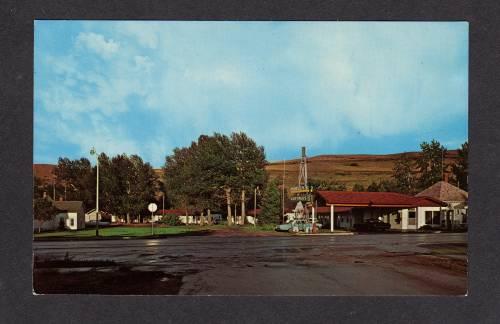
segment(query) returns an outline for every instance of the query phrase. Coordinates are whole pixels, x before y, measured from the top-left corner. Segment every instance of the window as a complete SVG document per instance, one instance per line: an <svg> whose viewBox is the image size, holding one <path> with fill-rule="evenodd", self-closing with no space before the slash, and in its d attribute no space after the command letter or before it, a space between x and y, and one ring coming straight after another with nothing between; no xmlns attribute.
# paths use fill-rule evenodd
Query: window
<svg viewBox="0 0 500 324"><path fill-rule="evenodd" d="M70 226L74 226L74 220L72 217L70 220Z"/></svg>
<svg viewBox="0 0 500 324"><path fill-rule="evenodd" d="M433 224L440 224L440 212L438 211L434 211L433 214Z"/></svg>
<svg viewBox="0 0 500 324"><path fill-rule="evenodd" d="M425 223L428 224L432 224L432 213L434 212L430 211L425 211L425 221L426 219Z"/></svg>
<svg viewBox="0 0 500 324"><path fill-rule="evenodd" d="M415 210L409 210L408 213L408 225L415 225L416 221L416 217L415 216L416 214Z"/></svg>

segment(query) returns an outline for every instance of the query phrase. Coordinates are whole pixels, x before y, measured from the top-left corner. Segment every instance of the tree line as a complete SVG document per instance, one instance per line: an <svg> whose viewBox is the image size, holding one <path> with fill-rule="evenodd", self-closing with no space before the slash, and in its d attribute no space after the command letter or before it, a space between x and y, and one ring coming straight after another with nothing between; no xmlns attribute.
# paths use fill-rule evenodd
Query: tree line
<svg viewBox="0 0 500 324"><path fill-rule="evenodd" d="M148 215L147 202L158 199L155 193L162 190L162 185L155 174L153 167L137 155L120 154L110 158L104 152L98 156L99 162L99 210L105 213L123 216L129 223L134 219L141 220L141 215ZM82 201L86 211L95 207L96 197L96 166L92 166L87 157L73 160L66 158L60 157L54 171L56 179L53 184L42 183L40 179L35 178L34 185L35 209L35 214L41 214L40 219L49 217L42 206L49 206L39 200L43 199L44 192L50 196L54 195L55 200L61 199L66 200L75 200Z"/></svg>
<svg viewBox="0 0 500 324"><path fill-rule="evenodd" d="M167 193L174 205L185 210L186 215L191 212L199 213L201 223L211 222L211 211L226 209L228 225L233 225L233 210L240 209L240 218L234 220L241 224L245 222L246 207L256 188L263 188L267 181L266 173L264 168L266 164L264 148L257 145L253 139L240 132L227 136L216 132L212 136L202 135L188 147L174 149L173 154L166 157L163 169L163 175Z"/></svg>
<svg viewBox="0 0 500 324"><path fill-rule="evenodd" d="M161 179L156 175L152 166L137 155L120 154L110 158L102 152L98 157L100 185L99 202L101 211L120 216L130 222L135 219L141 221L142 215L148 215L147 203L153 201L160 203L162 198L159 193L164 195L166 208L173 207L184 210L185 215L199 215L201 224L211 223L211 213L215 211L225 213L227 217L228 225L232 225L234 217L239 210L239 218L234 218L237 223L244 224L246 211L257 199L257 206L262 206L259 218L259 223L275 223L280 221L283 188L279 179L269 180L265 171L266 160L264 149L243 132L226 135L215 133L211 135L202 135L188 146L174 149L171 155L166 156ZM353 186L352 191L389 191L414 194L441 180L443 172L449 171L452 175L450 182L467 191L468 155L468 142L463 143L458 151L458 159L452 165L443 165L443 159L447 150L438 142L434 139L430 143L424 142L420 145L422 152L415 161L403 153L394 165L391 179L373 182L366 188L358 183ZM35 202L34 203L35 213L47 218L50 213L43 210L48 208L48 204L41 202L43 192L51 193L51 189L66 200L82 200L86 210L95 207L96 169L87 158L71 159L60 157L54 172L56 179L52 187L35 178L34 185ZM345 184L334 181L310 179L309 184L316 190L328 190L343 191L347 189Z"/></svg>
<svg viewBox="0 0 500 324"><path fill-rule="evenodd" d="M449 164L445 163L444 160L447 152L446 148L434 139L430 142L422 142L420 145L421 151L419 156L414 161L410 158L408 153L403 153L395 163L393 167L391 178L382 180L378 182L373 181L367 188L359 184L354 184L353 191L373 191L398 192L408 194L415 194L429 187L439 181L444 180L444 174L450 174L448 181L458 187L466 191L468 190L468 153L469 147L468 142L463 143L458 150L458 156L456 162Z"/></svg>

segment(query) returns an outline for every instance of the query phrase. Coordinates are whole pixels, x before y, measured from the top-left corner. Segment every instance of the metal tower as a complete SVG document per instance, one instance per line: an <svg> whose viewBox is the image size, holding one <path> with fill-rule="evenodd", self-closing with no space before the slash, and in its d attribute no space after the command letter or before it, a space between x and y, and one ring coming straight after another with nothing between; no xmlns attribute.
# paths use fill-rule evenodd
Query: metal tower
<svg viewBox="0 0 500 324"><path fill-rule="evenodd" d="M308 188L307 166L306 149L305 147L302 147L302 152L300 166L299 170L298 185L299 188Z"/></svg>

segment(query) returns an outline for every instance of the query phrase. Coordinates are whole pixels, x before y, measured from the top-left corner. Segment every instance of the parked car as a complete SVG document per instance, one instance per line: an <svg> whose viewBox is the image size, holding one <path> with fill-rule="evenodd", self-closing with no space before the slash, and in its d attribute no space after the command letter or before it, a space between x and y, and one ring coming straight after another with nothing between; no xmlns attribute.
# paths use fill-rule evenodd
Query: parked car
<svg viewBox="0 0 500 324"><path fill-rule="evenodd" d="M354 230L359 231L384 231L390 229L391 225L380 220L371 218L372 219L367 219L365 222L361 223L354 224Z"/></svg>
<svg viewBox="0 0 500 324"><path fill-rule="evenodd" d="M110 225L110 222L104 221L99 221L98 224L99 227L106 227ZM95 220L91 220L91 221L85 223L85 226L88 227L94 227L96 226L96 222Z"/></svg>
<svg viewBox="0 0 500 324"><path fill-rule="evenodd" d="M301 231L306 231L306 229L312 230L312 223L308 223L303 220L293 220L293 221L283 224L277 225L275 229L277 231L289 231L289 232L293 231L293 226L297 226L298 230ZM318 223L316 223L316 226L319 230L322 226L322 224Z"/></svg>

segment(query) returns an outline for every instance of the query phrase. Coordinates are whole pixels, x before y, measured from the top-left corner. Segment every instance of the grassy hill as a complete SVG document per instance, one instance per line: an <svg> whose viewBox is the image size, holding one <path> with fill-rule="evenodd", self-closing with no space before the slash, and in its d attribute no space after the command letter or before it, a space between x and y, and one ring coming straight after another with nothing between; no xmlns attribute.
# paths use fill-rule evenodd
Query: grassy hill
<svg viewBox="0 0 500 324"><path fill-rule="evenodd" d="M308 158L308 177L320 180L335 181L346 184L348 191L356 183L367 186L374 181L379 181L383 179L390 179L395 161L400 157L402 153L397 154L375 155L321 155ZM285 160L285 183L286 187L296 186L298 182L298 178L300 159ZM34 164L33 169L36 176L47 182L52 182L52 175L55 165L45 164ZM283 161L276 161L268 163L266 170L271 178L279 177L281 179L283 175ZM457 158L457 150L448 150L445 156L445 164L453 163ZM415 161L418 157L420 153L416 152L408 152L409 158ZM162 176L162 169L155 169L155 172L158 176Z"/></svg>
<svg viewBox="0 0 500 324"><path fill-rule="evenodd" d="M378 182L383 179L390 179L391 177L394 164L400 157L402 153L397 154L377 155L323 155L307 158L308 178L313 178L319 180L334 181L346 184L348 191L357 183L366 187L374 181ZM298 178L300 163L300 159L285 161L285 187L296 186L298 182ZM265 168L271 178L279 177L281 179L283 176L283 161L270 162ZM445 165L454 162L457 157L457 150L449 150L445 156ZM421 153L415 152L408 153L410 159L415 161Z"/></svg>

